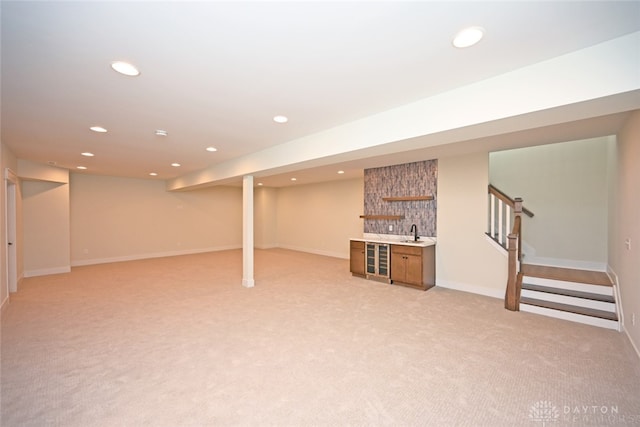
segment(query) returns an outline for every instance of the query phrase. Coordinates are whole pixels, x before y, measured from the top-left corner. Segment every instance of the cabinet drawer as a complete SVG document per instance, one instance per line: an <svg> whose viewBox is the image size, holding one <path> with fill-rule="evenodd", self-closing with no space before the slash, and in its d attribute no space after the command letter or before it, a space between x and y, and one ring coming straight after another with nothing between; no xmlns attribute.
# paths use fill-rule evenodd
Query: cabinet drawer
<svg viewBox="0 0 640 427"><path fill-rule="evenodd" d="M365 242L359 241L350 241L350 248L355 249L360 249L364 250L365 244Z"/></svg>
<svg viewBox="0 0 640 427"><path fill-rule="evenodd" d="M399 253L397 254L416 255L422 255L423 249L422 247L409 246L405 245L392 245L391 250L392 254Z"/></svg>

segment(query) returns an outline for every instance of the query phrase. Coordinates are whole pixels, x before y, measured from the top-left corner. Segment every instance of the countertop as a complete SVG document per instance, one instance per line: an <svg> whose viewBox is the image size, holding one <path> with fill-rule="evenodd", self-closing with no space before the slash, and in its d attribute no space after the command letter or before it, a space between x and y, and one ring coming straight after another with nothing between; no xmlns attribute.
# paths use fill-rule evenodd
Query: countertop
<svg viewBox="0 0 640 427"><path fill-rule="evenodd" d="M414 241L412 236L388 235L380 235L376 234L368 235L366 233L364 237L356 238L352 238L349 240L356 241L401 245L423 247L432 246L436 244L436 238L420 236L419 241Z"/></svg>

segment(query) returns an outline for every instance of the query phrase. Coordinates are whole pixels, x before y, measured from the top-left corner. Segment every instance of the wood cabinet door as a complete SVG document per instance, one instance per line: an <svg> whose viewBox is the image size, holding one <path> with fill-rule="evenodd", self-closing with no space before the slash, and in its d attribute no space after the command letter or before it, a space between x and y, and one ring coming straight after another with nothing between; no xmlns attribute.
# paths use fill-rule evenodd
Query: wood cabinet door
<svg viewBox="0 0 640 427"><path fill-rule="evenodd" d="M412 255L406 255L404 256L406 263L406 272L405 283L416 285L422 285L423 278L422 265L422 256Z"/></svg>
<svg viewBox="0 0 640 427"><path fill-rule="evenodd" d="M352 242L350 250L350 271L355 274L361 275L365 275L365 247L364 242Z"/></svg>
<svg viewBox="0 0 640 427"><path fill-rule="evenodd" d="M401 253L396 253L392 252L391 257L391 280L394 281L404 282L406 274L406 264L405 255Z"/></svg>

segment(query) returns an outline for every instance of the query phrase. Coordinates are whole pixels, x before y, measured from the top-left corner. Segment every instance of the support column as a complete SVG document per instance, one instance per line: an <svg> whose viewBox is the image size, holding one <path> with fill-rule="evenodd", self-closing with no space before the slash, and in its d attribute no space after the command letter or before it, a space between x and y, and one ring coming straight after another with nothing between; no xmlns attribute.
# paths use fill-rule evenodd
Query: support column
<svg viewBox="0 0 640 427"><path fill-rule="evenodd" d="M250 288L255 286L253 274L254 274L254 224L253 215L254 211L253 196L253 176L244 176L243 179L243 271L242 286Z"/></svg>

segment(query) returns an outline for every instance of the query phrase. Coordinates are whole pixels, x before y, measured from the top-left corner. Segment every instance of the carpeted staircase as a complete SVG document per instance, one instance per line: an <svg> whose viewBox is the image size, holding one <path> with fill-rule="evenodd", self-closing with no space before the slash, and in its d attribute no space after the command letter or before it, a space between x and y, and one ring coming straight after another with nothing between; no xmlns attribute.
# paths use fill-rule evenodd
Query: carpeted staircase
<svg viewBox="0 0 640 427"><path fill-rule="evenodd" d="M523 264L521 270L523 276L520 303L520 310L611 329L619 330L619 323L616 306L614 287L608 275L603 272Z"/></svg>

